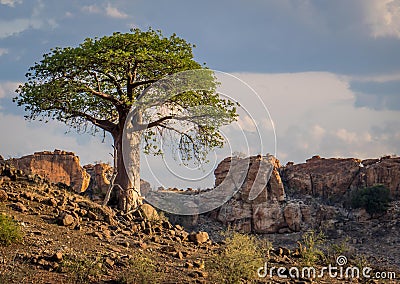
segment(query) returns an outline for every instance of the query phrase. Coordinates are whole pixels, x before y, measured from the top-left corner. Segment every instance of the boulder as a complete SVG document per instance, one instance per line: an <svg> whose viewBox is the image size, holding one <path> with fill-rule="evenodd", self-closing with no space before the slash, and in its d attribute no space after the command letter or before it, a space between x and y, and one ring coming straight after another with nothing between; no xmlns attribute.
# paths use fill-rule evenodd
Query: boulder
<svg viewBox="0 0 400 284"><path fill-rule="evenodd" d="M5 190L0 189L0 202L3 202L8 200L8 195Z"/></svg>
<svg viewBox="0 0 400 284"><path fill-rule="evenodd" d="M155 208L153 207L149 204L142 204L139 209L143 216L145 218L149 220L159 220L159 215Z"/></svg>
<svg viewBox="0 0 400 284"><path fill-rule="evenodd" d="M217 187L227 179L230 179L230 175L234 176L244 174L235 171L236 168L247 171L244 173L245 177L240 185L240 189L241 199L247 202L254 203L261 203L268 200L277 201L283 201L285 198L285 193L283 184L279 174L280 163L276 158L271 155L265 156L254 156L246 158L229 157L224 159L217 167L214 172L215 178L215 187Z"/></svg>
<svg viewBox="0 0 400 284"><path fill-rule="evenodd" d="M201 244L207 242L209 240L209 236L207 232L196 232L198 233L193 233L189 235L189 240L198 244Z"/></svg>
<svg viewBox="0 0 400 284"><path fill-rule="evenodd" d="M25 156L17 159L13 159L7 160L10 164L30 175L38 175L47 178L50 182L59 183L63 183L73 188L77 192L84 192L88 187L90 180L90 176L80 165L79 158L74 153L57 150L53 152L46 151L42 152L37 152L32 155Z"/></svg>
<svg viewBox="0 0 400 284"><path fill-rule="evenodd" d="M287 204L284 208L284 217L286 222L288 226L292 231L297 232L301 230L302 222L302 213L301 208L299 203L295 203L294 202Z"/></svg>
<svg viewBox="0 0 400 284"><path fill-rule="evenodd" d="M287 225L285 221L284 214L282 207L280 203L276 203L266 202L267 203L262 203L254 205L253 218L253 231L256 233L277 233L282 228L286 227Z"/></svg>
<svg viewBox="0 0 400 284"><path fill-rule="evenodd" d="M246 158L226 158L220 163L214 172L216 180L216 187L224 182L230 186L229 180L234 179L235 175L242 175L243 169L245 177L242 181L239 191L227 202L218 209L215 218L225 224L228 224L241 231L247 232L268 233L278 232L279 229L285 226L285 222L282 207L280 203L285 200L285 192L279 172L280 163L276 158L271 155L263 156L258 155ZM236 173L235 169L240 169L240 173ZM271 217L276 219L266 220ZM232 186L236 186L233 182Z"/></svg>
<svg viewBox="0 0 400 284"><path fill-rule="evenodd" d="M110 184L110 180L112 176L112 171L113 171L112 167L108 164L104 163L100 163L93 165L94 164L90 164L83 166L83 167L90 176L90 183L88 189L89 190L90 190L95 194L106 194Z"/></svg>
<svg viewBox="0 0 400 284"><path fill-rule="evenodd" d="M63 212L61 213L60 214L58 220L60 225L65 226L71 226L75 221L74 217L70 214Z"/></svg>

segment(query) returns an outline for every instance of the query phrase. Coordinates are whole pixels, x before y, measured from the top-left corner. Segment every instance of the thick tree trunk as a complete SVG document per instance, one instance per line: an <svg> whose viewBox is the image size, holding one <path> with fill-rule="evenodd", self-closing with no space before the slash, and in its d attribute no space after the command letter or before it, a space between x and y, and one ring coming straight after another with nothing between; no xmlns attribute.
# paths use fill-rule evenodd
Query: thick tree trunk
<svg viewBox="0 0 400 284"><path fill-rule="evenodd" d="M140 155L141 131L128 131L122 132L122 126L119 134L113 136L116 149L117 159L116 158L117 175L115 181L115 185L118 185L123 189L118 192L118 208L126 212L134 209L142 203L142 199L140 191Z"/></svg>

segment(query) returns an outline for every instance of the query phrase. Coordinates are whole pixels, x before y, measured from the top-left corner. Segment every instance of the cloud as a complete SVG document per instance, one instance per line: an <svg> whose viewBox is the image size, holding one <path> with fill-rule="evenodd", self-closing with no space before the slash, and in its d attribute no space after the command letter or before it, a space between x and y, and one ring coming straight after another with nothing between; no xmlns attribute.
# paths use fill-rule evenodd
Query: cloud
<svg viewBox="0 0 400 284"><path fill-rule="evenodd" d="M109 17L121 19L127 18L128 16L127 14L120 11L116 8L111 6L112 5L108 3L108 4L105 10L106 11L106 15L110 16Z"/></svg>
<svg viewBox="0 0 400 284"><path fill-rule="evenodd" d="M102 11L98 6L94 5L89 5L88 6L84 6L80 9L83 11L91 14L100 14Z"/></svg>
<svg viewBox="0 0 400 284"><path fill-rule="evenodd" d="M5 48L0 48L0 56L7 54L8 54L9 50Z"/></svg>
<svg viewBox="0 0 400 284"><path fill-rule="evenodd" d="M17 35L29 29L33 29L37 30L42 29L46 29L48 28L53 29L58 26L56 20L49 15L46 14L45 8L46 8L42 1L36 1L35 4L31 10L27 10L31 13L30 14L20 18L15 17L15 18L7 20L1 19L0 22L0 39L8 38L8 37Z"/></svg>
<svg viewBox="0 0 400 284"><path fill-rule="evenodd" d="M22 0L0 0L0 4L7 5L11 7L15 7L15 4L21 4L22 2Z"/></svg>
<svg viewBox="0 0 400 284"><path fill-rule="evenodd" d="M365 1L366 7L366 17L365 21L369 27L371 35L374 37L393 37L400 38L400 0L371 0Z"/></svg>
<svg viewBox="0 0 400 284"><path fill-rule="evenodd" d="M114 7L109 3L106 5L108 6L102 7L94 5L90 5L82 7L82 11L92 14L103 14L111 18L122 19L124 19L128 17L128 15L127 14L120 11L115 7Z"/></svg>
<svg viewBox="0 0 400 284"><path fill-rule="evenodd" d="M10 21L6 21L0 20L0 39L9 37L22 32L31 27L37 28L41 26L41 22L28 19L15 19Z"/></svg>
<svg viewBox="0 0 400 284"><path fill-rule="evenodd" d="M400 124L400 114L397 110L361 108L356 106L357 95L351 88L351 79L345 76L324 72L308 72L306 73L278 74L267 74L239 73L235 74L255 89L269 109L276 128L277 138L278 158L284 162L290 160L301 162L315 154L327 157L332 156L364 158L396 153L400 153L400 130L394 126ZM261 116L257 114L251 113L258 122ZM269 145L263 148L268 152L273 152ZM272 135L265 132L264 128L261 133L265 135Z"/></svg>
<svg viewBox="0 0 400 284"><path fill-rule="evenodd" d="M391 77L393 80L380 81L374 80L354 80L350 82L350 86L351 90L355 93L356 97L355 105L358 107L366 107L374 109L383 109L400 110L400 78Z"/></svg>
<svg viewBox="0 0 400 284"><path fill-rule="evenodd" d="M36 151L59 149L67 150L75 152L80 156L82 164L90 163L101 160L105 162L111 160L108 154L111 150L110 143L101 143L101 139L87 135L84 137L79 137L71 133L65 134L66 127L61 123L53 121L46 124L38 122L26 122L23 117L10 114L5 114L0 112L0 117L1 143L0 154L4 157L18 157L32 153ZM79 142L79 139L87 140L84 142Z"/></svg>
<svg viewBox="0 0 400 284"><path fill-rule="evenodd" d="M9 98L11 98L15 96L15 91L20 84L20 82L1 82L0 85L0 99ZM0 106L1 108L1 104Z"/></svg>

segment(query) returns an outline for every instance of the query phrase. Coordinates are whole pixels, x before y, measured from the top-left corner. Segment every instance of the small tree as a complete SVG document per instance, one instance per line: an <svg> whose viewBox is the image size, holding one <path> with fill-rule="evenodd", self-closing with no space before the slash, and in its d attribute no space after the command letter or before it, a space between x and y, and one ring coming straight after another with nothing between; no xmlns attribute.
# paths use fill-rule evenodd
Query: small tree
<svg viewBox="0 0 400 284"><path fill-rule="evenodd" d="M391 200L390 193L389 189L382 185L377 185L357 190L352 193L351 200L351 206L354 208L364 208L370 215L383 213L387 211L389 204Z"/></svg>
<svg viewBox="0 0 400 284"><path fill-rule="evenodd" d="M207 70L193 59L192 45L175 35L164 37L159 31L134 29L129 33L118 33L100 38L87 39L77 47L56 48L43 55L43 59L30 68L26 76L28 81L17 89L18 96L14 100L19 106L23 106L28 113L25 117L29 120L38 119L46 121L53 119L63 122L80 132L96 133L100 130L110 133L114 141L116 174L115 183L122 189L118 196L120 209L129 210L137 203L140 192L140 147L143 146L146 153L161 154L159 142L162 138L171 137L179 139L172 145L177 147L183 159L203 160L208 150L223 144L223 139L219 132L219 127L236 119L236 109L232 102L223 99L215 92L217 84L212 72L204 72L202 78L196 79L194 75L187 79L188 83L197 80L204 85L203 89L190 90L167 96L160 95L160 90L166 86L159 84L155 91L149 91L149 86L168 75L187 70ZM204 112L199 114L199 106L209 106L214 112L212 119L205 117ZM123 145L124 137L124 129L128 123L134 124L129 133L129 145ZM190 131L182 132L182 128L177 127L177 123L190 123ZM128 149L132 164L126 163L123 153ZM127 175L126 164L130 167L132 178Z"/></svg>

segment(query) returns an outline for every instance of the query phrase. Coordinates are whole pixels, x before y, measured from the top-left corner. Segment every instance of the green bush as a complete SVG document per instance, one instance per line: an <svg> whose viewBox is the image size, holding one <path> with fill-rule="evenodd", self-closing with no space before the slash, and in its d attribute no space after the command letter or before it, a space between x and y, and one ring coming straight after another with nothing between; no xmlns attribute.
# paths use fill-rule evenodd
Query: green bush
<svg viewBox="0 0 400 284"><path fill-rule="evenodd" d="M65 258L61 264L62 271L69 272L72 276L75 283L79 283L81 284L97 282L102 271L102 262L99 257L93 258L87 257L89 258L84 258L76 256L70 256Z"/></svg>
<svg viewBox="0 0 400 284"><path fill-rule="evenodd" d="M325 237L323 233L319 231L318 235L315 231L308 231L303 234L301 242L298 242L299 248L303 262L307 265L312 265L316 263L320 260L325 260L325 255L321 248L322 248L325 243Z"/></svg>
<svg viewBox="0 0 400 284"><path fill-rule="evenodd" d="M149 257L142 253L133 254L133 258L130 260L128 269L125 271L118 281L118 283L123 284L142 284L159 283L163 282L164 274L157 269L157 266L153 260Z"/></svg>
<svg viewBox="0 0 400 284"><path fill-rule="evenodd" d="M370 215L376 214L380 214L386 212L389 206L389 202L391 201L390 193L389 189L382 185L378 185L369 187L354 191L351 197L351 208L364 208Z"/></svg>
<svg viewBox="0 0 400 284"><path fill-rule="evenodd" d="M206 266L209 270L216 283L241 283L246 280L249 281L257 279L257 269L264 264L264 253L270 249L270 242L265 243L267 247L263 247L263 244L254 236L228 231L222 251L213 258Z"/></svg>
<svg viewBox="0 0 400 284"><path fill-rule="evenodd" d="M22 240L22 233L19 225L12 219L8 216L3 214L0 214L0 245L7 246L15 242L18 242Z"/></svg>

